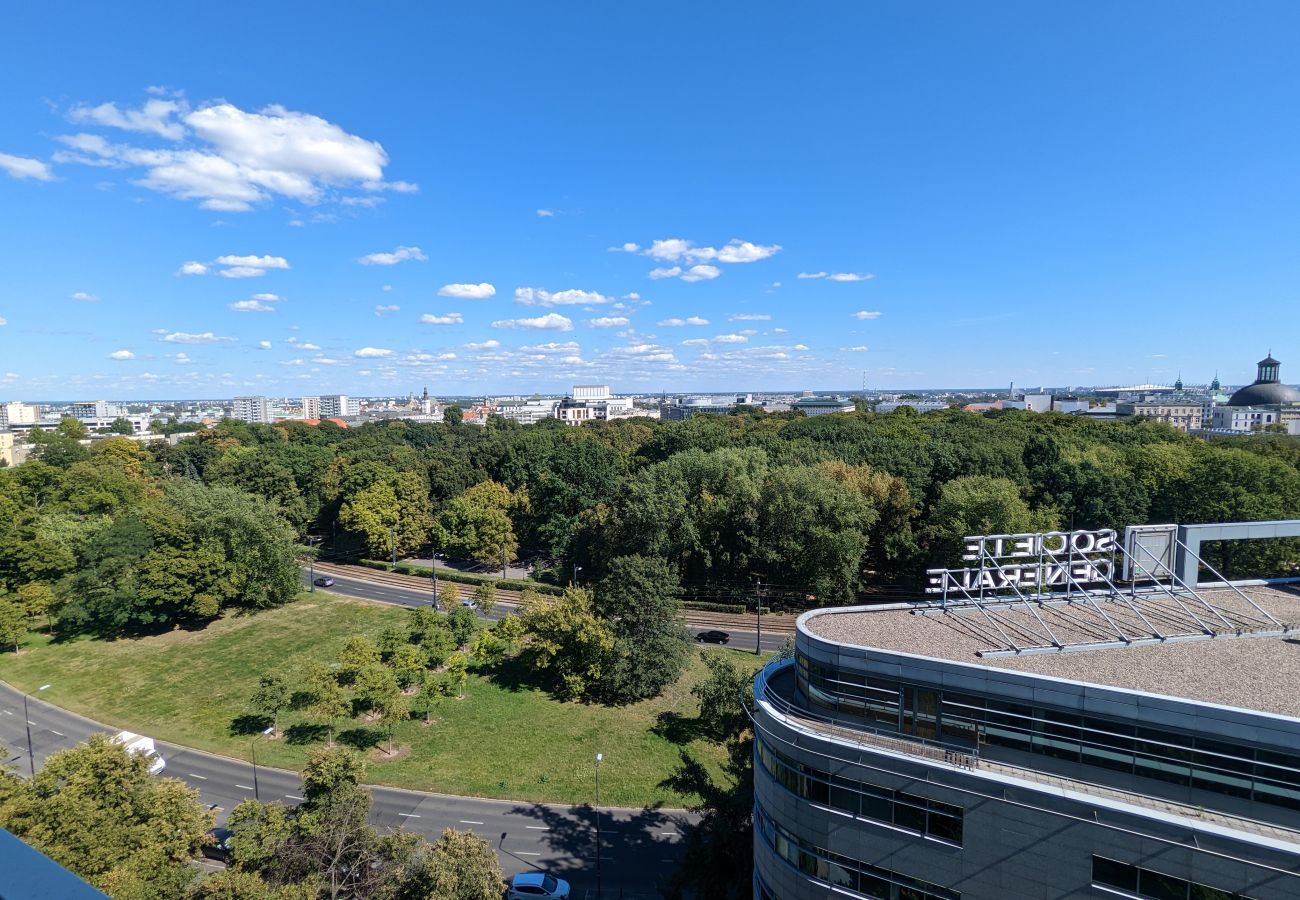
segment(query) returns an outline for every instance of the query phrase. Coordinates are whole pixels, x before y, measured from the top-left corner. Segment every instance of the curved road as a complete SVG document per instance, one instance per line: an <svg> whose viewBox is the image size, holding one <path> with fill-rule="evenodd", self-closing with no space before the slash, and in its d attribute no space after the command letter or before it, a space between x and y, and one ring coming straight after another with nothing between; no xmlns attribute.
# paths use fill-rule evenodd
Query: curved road
<svg viewBox="0 0 1300 900"><path fill-rule="evenodd" d="M595 896L596 872L594 812L591 806L575 807L441 795L379 786L368 786L373 798L371 822L382 829L404 827L434 840L445 827L475 831L494 847L506 876L536 868L562 875L575 886L575 900ZM628 809L600 809L602 878L605 896L633 898L656 896L655 884L680 861L681 831L696 817L680 810ZM249 761L231 759L158 741L168 776L179 778L200 792L202 802L223 817L237 802L257 796L264 801L278 800L291 805L301 800L301 782L297 773L259 766L255 773ZM95 732L114 733L118 730L31 697L27 698L34 764L39 768L51 753L74 745ZM0 742L8 751L4 761L21 774L28 773L27 734L23 718L23 694L0 681Z"/></svg>

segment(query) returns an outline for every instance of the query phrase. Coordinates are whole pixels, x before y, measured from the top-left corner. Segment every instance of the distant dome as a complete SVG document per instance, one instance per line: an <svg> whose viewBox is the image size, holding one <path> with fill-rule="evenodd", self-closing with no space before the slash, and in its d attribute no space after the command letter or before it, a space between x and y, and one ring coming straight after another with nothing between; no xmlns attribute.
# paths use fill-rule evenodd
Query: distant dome
<svg viewBox="0 0 1300 900"><path fill-rule="evenodd" d="M1300 391L1280 382L1280 361L1272 357L1271 353L1257 364L1257 380L1252 384L1240 389L1233 394L1229 401L1229 406L1268 406L1300 402Z"/></svg>
<svg viewBox="0 0 1300 900"><path fill-rule="evenodd" d="M1232 395L1228 405L1233 406L1267 406L1297 402L1300 402L1300 391L1287 385L1276 382L1257 383L1241 388Z"/></svg>

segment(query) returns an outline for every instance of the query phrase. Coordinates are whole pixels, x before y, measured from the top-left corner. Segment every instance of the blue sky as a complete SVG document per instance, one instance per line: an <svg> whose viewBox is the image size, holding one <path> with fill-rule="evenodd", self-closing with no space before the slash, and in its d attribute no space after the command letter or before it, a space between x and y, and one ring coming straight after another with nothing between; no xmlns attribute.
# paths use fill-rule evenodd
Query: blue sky
<svg viewBox="0 0 1300 900"><path fill-rule="evenodd" d="M1254 361L1271 348L1291 381L1300 377L1300 53L1300 6L1290 2L663 4L226 4L201 14L170 4L11 4L0 32L0 395L27 398L352 394L558 391L575 382L608 382L618 391L839 388L904 386L1109 384L1134 380L1251 381Z"/></svg>

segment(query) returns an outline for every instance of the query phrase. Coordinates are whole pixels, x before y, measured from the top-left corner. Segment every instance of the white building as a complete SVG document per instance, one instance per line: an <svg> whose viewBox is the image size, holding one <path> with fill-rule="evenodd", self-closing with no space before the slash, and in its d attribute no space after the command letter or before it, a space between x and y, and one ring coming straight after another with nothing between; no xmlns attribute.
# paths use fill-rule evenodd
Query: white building
<svg viewBox="0 0 1300 900"><path fill-rule="evenodd" d="M608 385L573 385L572 399L576 401L598 401L607 400L611 397L610 390Z"/></svg>
<svg viewBox="0 0 1300 900"><path fill-rule="evenodd" d="M792 408L803 411L805 415L810 416L838 413L855 412L856 404L851 400L843 398L833 398L808 396L799 399L792 404Z"/></svg>
<svg viewBox="0 0 1300 900"><path fill-rule="evenodd" d="M1039 392L1041 393L1027 393L1023 395L1023 400L1025 404L1025 409L1032 412L1045 413L1051 411L1053 403L1053 397L1051 394Z"/></svg>
<svg viewBox="0 0 1300 900"><path fill-rule="evenodd" d="M14 451L14 433L7 431L0 431L0 462L7 466L11 466L15 465Z"/></svg>
<svg viewBox="0 0 1300 900"><path fill-rule="evenodd" d="M231 416L233 418L252 423L270 424L273 420L271 405L267 398L263 396L242 396L234 398Z"/></svg>
<svg viewBox="0 0 1300 900"><path fill-rule="evenodd" d="M1212 429L1239 432L1253 432L1280 421L1278 410L1243 406L1218 406L1213 409L1211 423Z"/></svg>
<svg viewBox="0 0 1300 900"><path fill-rule="evenodd" d="M319 415L312 417L324 419L359 415L360 401L345 395L322 395L318 398L319 404Z"/></svg>
<svg viewBox="0 0 1300 900"><path fill-rule="evenodd" d="M534 424L545 419L556 418L561 401L555 398L546 399L538 398L524 400L520 399L497 400L495 414L522 424Z"/></svg>
<svg viewBox="0 0 1300 900"><path fill-rule="evenodd" d="M121 415L123 411L119 405L105 400L78 402L71 404L67 414L80 420L90 419L95 420L112 420Z"/></svg>
<svg viewBox="0 0 1300 900"><path fill-rule="evenodd" d="M302 411L301 414L303 419L308 419L319 420L321 417L321 398L316 395L311 397L302 397L301 402Z"/></svg>
<svg viewBox="0 0 1300 900"><path fill-rule="evenodd" d="M0 427L15 425L34 425L40 420L40 409L38 405L25 403L20 401L0 402Z"/></svg>
<svg viewBox="0 0 1300 900"><path fill-rule="evenodd" d="M585 422L632 417L636 414L633 402L630 398L621 398L612 396L607 385L574 385L572 396L559 402L555 415L562 421L569 425L579 425Z"/></svg>

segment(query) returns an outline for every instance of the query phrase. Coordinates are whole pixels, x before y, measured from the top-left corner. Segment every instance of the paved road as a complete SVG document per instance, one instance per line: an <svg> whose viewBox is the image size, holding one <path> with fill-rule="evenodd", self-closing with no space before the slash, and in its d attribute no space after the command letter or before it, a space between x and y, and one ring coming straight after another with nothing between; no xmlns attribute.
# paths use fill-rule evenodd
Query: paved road
<svg viewBox="0 0 1300 900"><path fill-rule="evenodd" d="M331 574L335 584L329 588L313 588L352 597L375 600L409 607L428 606L433 601L432 583L426 591L358 578ZM729 630L731 649L754 651L757 635L754 631ZM764 632L760 646L766 651L776 651L783 647L789 635ZM489 618L498 620L508 611L499 606ZM304 572L302 576L304 584L311 588L309 576ZM697 634L706 628L688 626L692 632Z"/></svg>
<svg viewBox="0 0 1300 900"><path fill-rule="evenodd" d="M404 827L434 840L445 826L474 831L492 844L508 877L516 872L541 868L572 881L577 897L592 896L596 882L594 810L590 807L572 807L449 796L373 786L372 823L381 828ZM601 809L601 865L605 897L655 896L654 885L679 862L683 830L695 817L678 810L637 810ZM264 801L279 799L289 805L301 801L301 782L297 773L259 766L255 774L251 764L161 742L157 744L167 764L165 774L181 779L200 792L202 801L223 816L239 801L257 796ZM114 733L118 730L31 697L28 702L34 764L39 768L49 754L78 743L95 731ZM0 744L9 750L4 760L23 775L28 772L27 737L24 725L22 693L0 682Z"/></svg>

